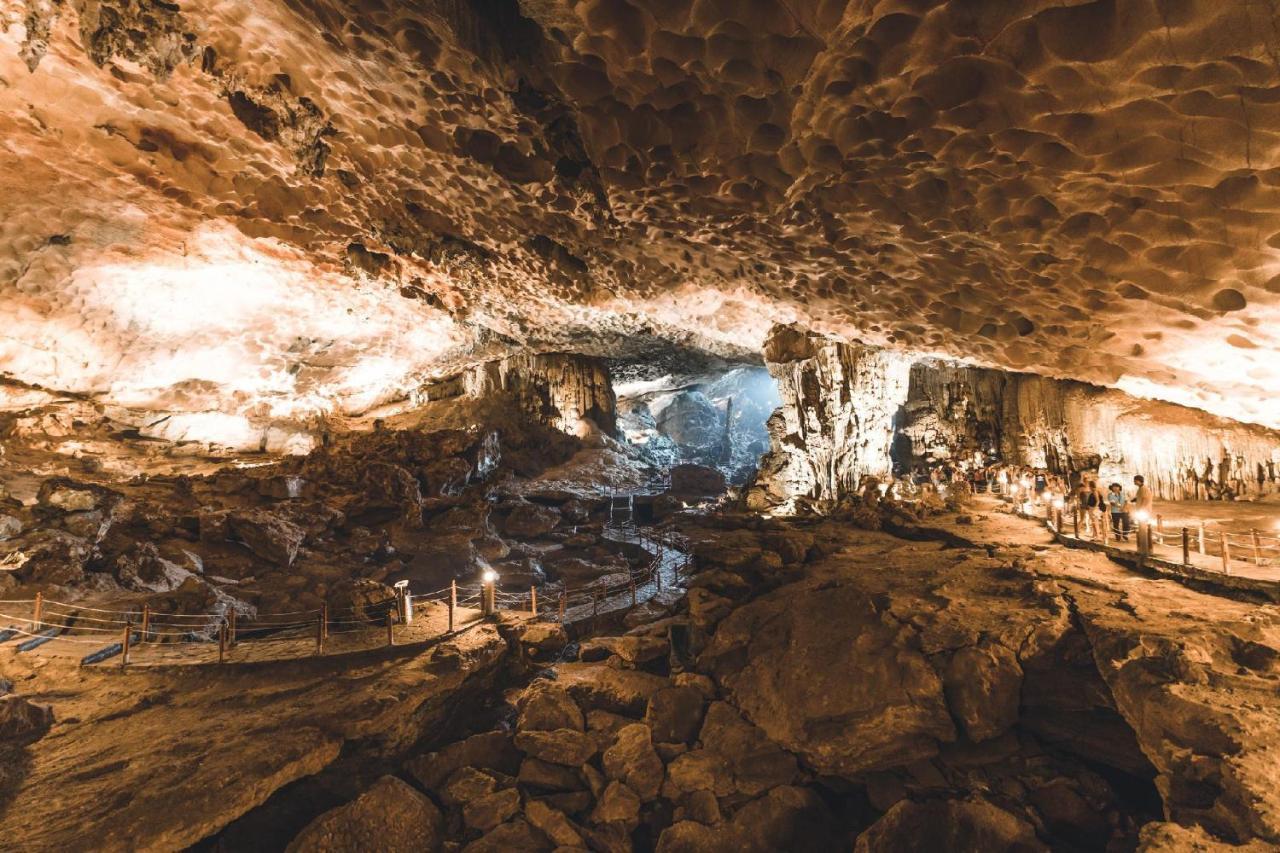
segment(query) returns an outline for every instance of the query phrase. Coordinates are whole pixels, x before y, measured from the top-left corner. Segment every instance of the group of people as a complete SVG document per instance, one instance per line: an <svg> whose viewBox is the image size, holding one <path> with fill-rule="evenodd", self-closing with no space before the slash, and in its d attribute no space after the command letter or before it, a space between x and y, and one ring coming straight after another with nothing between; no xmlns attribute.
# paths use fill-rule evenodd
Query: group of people
<svg viewBox="0 0 1280 853"><path fill-rule="evenodd" d="M1146 485L1144 476L1138 475L1133 478L1134 491L1128 495L1120 482L1111 482L1104 491L1096 478L1084 477L1071 496L1080 513L1081 521L1088 535L1095 536L1100 534L1109 514L1110 526L1117 540L1128 541L1134 517L1148 518L1153 514L1154 502L1153 491Z"/></svg>

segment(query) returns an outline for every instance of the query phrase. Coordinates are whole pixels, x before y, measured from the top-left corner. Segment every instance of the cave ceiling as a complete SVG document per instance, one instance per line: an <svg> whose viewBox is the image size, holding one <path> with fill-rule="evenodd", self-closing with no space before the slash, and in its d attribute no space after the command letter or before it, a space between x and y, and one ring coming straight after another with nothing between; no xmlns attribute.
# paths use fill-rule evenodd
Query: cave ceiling
<svg viewBox="0 0 1280 853"><path fill-rule="evenodd" d="M473 358L525 346L625 356L621 341L663 341L727 359L755 357L771 323L797 321L834 336L1110 385L1276 426L1280 418L1280 189L1280 17L1270 4L1240 0L977 0L870 2L831 0L383 0L6 0L0 11L0 373L31 384L143 408L236 410L276 416L369 409Z"/></svg>

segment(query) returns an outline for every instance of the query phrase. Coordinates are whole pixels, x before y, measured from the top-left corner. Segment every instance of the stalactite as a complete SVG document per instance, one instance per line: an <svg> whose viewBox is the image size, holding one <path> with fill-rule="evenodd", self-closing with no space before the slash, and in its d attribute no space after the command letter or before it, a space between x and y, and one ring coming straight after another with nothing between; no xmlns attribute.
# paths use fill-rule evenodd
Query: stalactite
<svg viewBox="0 0 1280 853"><path fill-rule="evenodd" d="M464 392L469 396L478 398L504 392L513 395L525 411L536 419L567 433L583 436L592 431L592 426L610 435L616 431L616 403L607 365L602 359L559 353L547 354L523 354L484 363L466 372L463 378Z"/></svg>

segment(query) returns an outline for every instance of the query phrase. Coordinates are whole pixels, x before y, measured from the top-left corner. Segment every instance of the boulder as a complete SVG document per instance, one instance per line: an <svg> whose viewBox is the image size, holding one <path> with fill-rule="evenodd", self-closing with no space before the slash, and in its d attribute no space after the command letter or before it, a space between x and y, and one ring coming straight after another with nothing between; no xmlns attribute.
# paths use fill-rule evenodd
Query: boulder
<svg viewBox="0 0 1280 853"><path fill-rule="evenodd" d="M51 707L37 704L15 694L6 693L0 696L0 745L12 744L23 745L37 741L47 734L54 722L54 715Z"/></svg>
<svg viewBox="0 0 1280 853"><path fill-rule="evenodd" d="M568 729L558 729L551 731L541 731L531 730L518 732L515 737L515 745L529 756L550 763L573 767L581 766L595 754L596 748L595 741L580 730Z"/></svg>
<svg viewBox="0 0 1280 853"><path fill-rule="evenodd" d="M651 728L654 741L660 743L692 743L702 723L705 700L702 691L695 687L688 686L682 687L673 686L660 689L650 699L645 716L645 723Z"/></svg>
<svg viewBox="0 0 1280 853"><path fill-rule="evenodd" d="M923 850L944 850L950 853L1031 853L1048 850L1037 838L1033 827L1025 821L981 799L969 800L937 800L918 803L905 799L894 806L856 839L855 853L910 853Z"/></svg>
<svg viewBox="0 0 1280 853"><path fill-rule="evenodd" d="M27 583L39 585L69 585L83 580L86 564L94 554L94 547L89 541L58 530L42 530L23 538L19 553L24 559L16 573L19 578Z"/></svg>
<svg viewBox="0 0 1280 853"><path fill-rule="evenodd" d="M512 537L534 539L550 533L561 522L561 512L555 508L526 502L515 505L503 523L502 529L505 534Z"/></svg>
<svg viewBox="0 0 1280 853"><path fill-rule="evenodd" d="M605 789L591 815L591 822L598 824L618 823L632 830L638 823L641 801L637 794L622 782L613 781Z"/></svg>
<svg viewBox="0 0 1280 853"><path fill-rule="evenodd" d="M323 851L334 853L357 850L401 851L405 852L438 849L442 841L442 818L440 812L430 800L406 783L392 776L384 776L368 790L351 802L324 813L309 824L288 846L288 853L305 853Z"/></svg>
<svg viewBox="0 0 1280 853"><path fill-rule="evenodd" d="M840 847L830 814L814 791L803 788L784 786L770 791L765 795L742 806L728 822L713 827L688 819L674 823L662 832L656 849L662 853L702 853L740 851L755 853L771 853L778 850L832 850ZM923 847L920 851L948 849Z"/></svg>
<svg viewBox="0 0 1280 853"><path fill-rule="evenodd" d="M519 811L521 802L520 792L515 788L509 788L476 797L463 806L463 819L468 828L485 832L490 830L512 817Z"/></svg>
<svg viewBox="0 0 1280 853"><path fill-rule="evenodd" d="M732 612L734 606L732 600L716 594L705 588L693 588L688 591L687 598L689 609L689 616L693 624L705 629L713 627Z"/></svg>
<svg viewBox="0 0 1280 853"><path fill-rule="evenodd" d="M705 749L695 749L674 758L668 766L662 793L664 797L674 800L686 794L698 791L709 791L718 797L728 796L735 791L733 772L726 757L717 752Z"/></svg>
<svg viewBox="0 0 1280 853"><path fill-rule="evenodd" d="M550 731L561 729L584 730L585 723L582 711L565 689L554 682L540 680L531 685L522 696L518 704L519 712L517 727L519 731Z"/></svg>
<svg viewBox="0 0 1280 853"><path fill-rule="evenodd" d="M584 641L580 648L580 658L584 661L593 661L604 660L613 655L630 664L644 663L666 657L670 650L669 642L664 638L628 635L619 637L599 637Z"/></svg>
<svg viewBox="0 0 1280 853"><path fill-rule="evenodd" d="M999 644L985 643L978 647L964 647L955 652L948 663L943 676L945 696L952 715L960 724L971 741L978 742L994 738L1011 728L1018 720L1023 678L1022 670L1014 652Z"/></svg>
<svg viewBox="0 0 1280 853"><path fill-rule="evenodd" d="M726 702L712 702L708 708L699 738L705 748L718 753L725 759L733 775L736 790L750 797L777 786L790 784L797 775L798 769L795 757L769 738L765 732L743 718L741 714Z"/></svg>
<svg viewBox="0 0 1280 853"><path fill-rule="evenodd" d="M5 541L19 535L24 528L22 521L15 517L10 515L0 514L0 541Z"/></svg>
<svg viewBox="0 0 1280 853"><path fill-rule="evenodd" d="M656 798L663 782L665 770L664 765L654 749L651 730L641 722L620 728L613 743L602 755L602 764L606 777L612 780L624 782L642 801L647 802Z"/></svg>
<svg viewBox="0 0 1280 853"><path fill-rule="evenodd" d="M262 510L249 510L230 514L227 518L227 526L231 537L242 544L258 557L284 567L292 565L305 536L304 531L297 525L275 514Z"/></svg>
<svg viewBox="0 0 1280 853"><path fill-rule="evenodd" d="M326 596L330 617L345 620L355 620L380 624L385 622L386 614L394 605L396 597L394 589L380 582L365 578L351 578L337 582Z"/></svg>
<svg viewBox="0 0 1280 853"><path fill-rule="evenodd" d="M522 853L535 853L552 850L552 846L544 836L523 819L518 817L497 826L480 838L462 847L462 853L511 853L516 850Z"/></svg>
<svg viewBox="0 0 1280 853"><path fill-rule="evenodd" d="M569 818L564 813L542 801L532 799L525 807L525 817L528 822L559 847L585 847L582 836Z"/></svg>
<svg viewBox="0 0 1280 853"><path fill-rule="evenodd" d="M500 731L492 731L474 735L446 746L439 751L416 757L406 762L406 768L427 790L439 793L445 783L457 770L466 767L494 770L509 775L514 775L520 766L521 754L515 749L510 735Z"/></svg>
<svg viewBox="0 0 1280 853"><path fill-rule="evenodd" d="M672 466L670 470L670 491L674 494L708 496L723 494L727 488L727 482L723 473L718 469L708 466L689 463Z"/></svg>
<svg viewBox="0 0 1280 853"><path fill-rule="evenodd" d="M498 783L493 776L471 767L464 767L456 771L450 776L441 792L441 798L448 806L459 806L494 792Z"/></svg>
<svg viewBox="0 0 1280 853"><path fill-rule="evenodd" d="M557 667L558 681L585 711L596 709L609 711L638 719L643 715L651 696L669 683L664 678L637 670L616 669L601 663L567 663Z"/></svg>
<svg viewBox="0 0 1280 853"><path fill-rule="evenodd" d="M519 784L542 791L569 792L584 790L586 786L581 775L572 768L562 765L550 763L536 758L528 757L520 765L517 780Z"/></svg>
<svg viewBox="0 0 1280 853"><path fill-rule="evenodd" d="M569 641L567 633L561 623L551 622L531 622L525 624L520 635L520 642L529 648L548 653L557 653L567 645Z"/></svg>
<svg viewBox="0 0 1280 853"><path fill-rule="evenodd" d="M771 739L821 773L852 777L934 756L940 743L955 740L956 732L937 672L919 648L919 639L888 612L892 599L871 595L851 584L824 585L815 581L788 585L739 607L720 622L712 640L698 658L698 669L712 675L738 708ZM959 644L964 635L950 636L963 626L951 620L937 620L938 643ZM730 710L709 711L705 728L730 715Z"/></svg>

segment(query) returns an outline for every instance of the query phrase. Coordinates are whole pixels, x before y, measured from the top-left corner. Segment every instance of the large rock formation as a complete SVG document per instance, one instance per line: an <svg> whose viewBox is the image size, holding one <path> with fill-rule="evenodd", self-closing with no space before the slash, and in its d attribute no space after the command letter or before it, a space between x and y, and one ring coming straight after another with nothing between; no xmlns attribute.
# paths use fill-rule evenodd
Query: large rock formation
<svg viewBox="0 0 1280 853"><path fill-rule="evenodd" d="M763 460L749 500L754 507L791 509L803 498L825 506L856 490L863 476L889 474L896 415L906 400L910 359L902 354L877 348L832 341L789 325L774 328L764 350L767 365L777 381L783 406L769 419L772 450Z"/></svg>
<svg viewBox="0 0 1280 853"><path fill-rule="evenodd" d="M616 429L616 403L607 365L602 359L556 353L552 354L523 354L484 363L464 373L465 394L475 398L483 398L500 393L511 394L526 413L537 421L570 434L584 437L597 430L612 435Z"/></svg>
<svg viewBox="0 0 1280 853"><path fill-rule="evenodd" d="M1128 483L1134 474L1143 474L1159 495L1168 499L1206 498L1205 481L1241 481L1254 490L1263 480L1272 491L1280 473L1280 432L1243 424L1172 404L1139 399L1125 393L1073 381L963 366L927 359L912 366L902 432L910 446L910 458L903 463L943 458L958 459L995 453L1006 462L1041 467L1061 472L1096 470L1103 478Z"/></svg>

